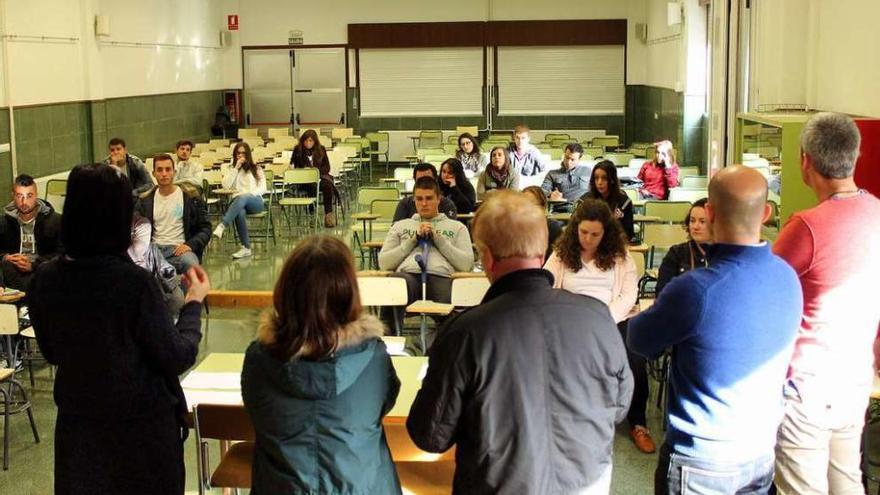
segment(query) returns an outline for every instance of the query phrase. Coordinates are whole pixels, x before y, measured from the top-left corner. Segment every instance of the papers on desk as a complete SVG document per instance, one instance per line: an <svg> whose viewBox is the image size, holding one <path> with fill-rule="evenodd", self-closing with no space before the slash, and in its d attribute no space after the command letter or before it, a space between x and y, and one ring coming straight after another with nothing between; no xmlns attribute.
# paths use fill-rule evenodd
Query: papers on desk
<svg viewBox="0 0 880 495"><path fill-rule="evenodd" d="M405 352L405 345L406 341L405 337L389 336L383 336L382 339L386 346L387 351L389 355L396 356L409 356L409 354Z"/></svg>
<svg viewBox="0 0 880 495"><path fill-rule="evenodd" d="M181 383L182 388L188 389L211 390L240 390L241 385L241 374L233 372L231 373L225 373L203 372L193 371L184 378Z"/></svg>
<svg viewBox="0 0 880 495"><path fill-rule="evenodd" d="M239 405L244 403L243 402L240 390L223 392L204 390L185 390L184 393L187 404L187 409L191 410L194 405L201 404Z"/></svg>

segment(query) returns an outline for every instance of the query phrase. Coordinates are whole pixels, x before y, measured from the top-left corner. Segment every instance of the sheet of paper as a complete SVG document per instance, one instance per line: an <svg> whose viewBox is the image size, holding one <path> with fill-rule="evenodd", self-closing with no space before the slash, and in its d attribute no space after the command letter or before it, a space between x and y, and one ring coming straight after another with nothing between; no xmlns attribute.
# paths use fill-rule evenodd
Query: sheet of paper
<svg viewBox="0 0 880 495"><path fill-rule="evenodd" d="M229 392L210 391L198 390L185 390L184 393L187 404L187 409L191 410L194 405L201 404L209 404L236 405L243 404L241 393L237 391Z"/></svg>
<svg viewBox="0 0 880 495"><path fill-rule="evenodd" d="M230 390L240 390L241 377L239 373L222 373L200 372L194 371L189 374L182 380L181 385L184 389Z"/></svg>

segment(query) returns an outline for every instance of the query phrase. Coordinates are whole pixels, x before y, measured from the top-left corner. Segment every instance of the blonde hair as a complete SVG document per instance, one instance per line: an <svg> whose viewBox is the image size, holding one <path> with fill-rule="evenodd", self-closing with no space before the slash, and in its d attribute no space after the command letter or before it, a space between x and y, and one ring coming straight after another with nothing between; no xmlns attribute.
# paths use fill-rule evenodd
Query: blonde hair
<svg viewBox="0 0 880 495"><path fill-rule="evenodd" d="M523 124L518 124L520 125L515 126L513 132L514 135L522 133L529 133L530 129L527 125Z"/></svg>
<svg viewBox="0 0 880 495"><path fill-rule="evenodd" d="M473 237L478 249L488 251L497 260L516 257L524 258L543 257L546 251L548 242L548 229L544 211L526 194L516 191L502 189L492 193L480 207L475 215L473 227Z"/></svg>

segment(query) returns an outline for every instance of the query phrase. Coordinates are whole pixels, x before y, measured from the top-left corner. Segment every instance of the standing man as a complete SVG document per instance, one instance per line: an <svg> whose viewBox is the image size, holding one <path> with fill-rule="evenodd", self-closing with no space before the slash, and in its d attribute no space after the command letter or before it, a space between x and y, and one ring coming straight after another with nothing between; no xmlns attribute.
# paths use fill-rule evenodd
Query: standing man
<svg viewBox="0 0 880 495"><path fill-rule="evenodd" d="M572 211L574 204L589 191L591 168L587 166L580 166L579 162L583 152L582 146L577 143L568 143L564 150L564 155L559 169L548 171L541 187L548 196L551 201L564 200L568 203L555 206L554 211Z"/></svg>
<svg viewBox="0 0 880 495"><path fill-rule="evenodd" d="M787 261L798 274L803 288L803 313L784 391L785 415L778 432L776 471L776 483L779 494L862 494L860 459L860 442L873 377L880 311L873 288L880 276L880 202L875 196L857 187L853 179L860 143L859 131L853 120L844 114L820 113L807 122L801 133L801 173L804 183L813 190L820 203L814 208L794 214L781 231L773 251Z"/></svg>
<svg viewBox="0 0 880 495"><path fill-rule="evenodd" d="M528 126L522 125L518 125L514 128L513 135L513 143L510 147L509 152L509 156L513 169L518 171L521 176L535 176L547 169L540 152L536 147L530 144L530 130Z"/></svg>
<svg viewBox="0 0 880 495"><path fill-rule="evenodd" d="M672 347L672 356L667 412L669 426L655 475L655 494L709 493L726 494L766 494L773 479L775 434L782 416L781 392L799 321L802 303L800 285L793 270L760 239L761 226L771 213L767 201L767 182L758 171L737 165L718 171L709 184L706 212L715 234L708 268L688 271L667 284L654 306L630 320L627 340L631 351L653 359Z"/></svg>
<svg viewBox="0 0 880 495"><path fill-rule="evenodd" d="M142 160L136 156L132 155L127 152L125 140L118 138L112 138L109 142L109 156L104 161L105 164L112 165L129 179L135 198L142 193L150 189L153 185L146 168Z"/></svg>
<svg viewBox="0 0 880 495"><path fill-rule="evenodd" d="M31 176L22 174L14 179L12 191L13 201L7 205L0 226L0 258L2 258L2 285L27 292L34 272L39 265L58 256L61 252L61 217L50 204L38 198L38 193L36 184Z"/></svg>
<svg viewBox="0 0 880 495"><path fill-rule="evenodd" d="M634 387L621 336L605 304L594 298L552 289L553 275L541 269L547 244L547 226L544 211L523 193L500 189L488 197L475 216L474 237L487 275L492 284L481 305L461 313L444 326L430 352L428 369L407 420L407 429L415 444L428 452L443 452L456 444L456 470L452 493L536 495L554 493L609 494L615 425L625 417Z"/></svg>
<svg viewBox="0 0 880 495"><path fill-rule="evenodd" d="M191 160L191 155L193 147L193 143L188 140L182 140L177 142L176 147L176 160L174 176L174 183L179 185L186 184L196 189L196 191L201 192L203 185L203 166L198 160Z"/></svg>
<svg viewBox="0 0 880 495"><path fill-rule="evenodd" d="M192 267L198 265L204 249L211 237L211 225L207 217L207 206L200 196L187 185L179 186L174 184L174 162L169 154L158 154L153 157L154 174L159 186L140 197L135 209L152 224L152 239L159 247L163 255L179 274L184 274Z"/></svg>

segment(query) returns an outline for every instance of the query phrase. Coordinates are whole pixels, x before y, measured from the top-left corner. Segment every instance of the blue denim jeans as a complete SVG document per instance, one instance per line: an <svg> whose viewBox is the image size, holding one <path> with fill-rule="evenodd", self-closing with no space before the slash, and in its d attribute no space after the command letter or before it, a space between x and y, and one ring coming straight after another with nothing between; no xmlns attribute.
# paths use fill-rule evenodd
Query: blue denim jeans
<svg viewBox="0 0 880 495"><path fill-rule="evenodd" d="M241 195L233 199L224 216L222 222L227 227L234 222L240 241L244 247L250 248L249 238L246 221L246 214L253 214L262 212L264 209L264 203L262 197L248 194Z"/></svg>
<svg viewBox="0 0 880 495"><path fill-rule="evenodd" d="M174 252L177 246L171 245L160 245L159 248L165 258L175 269L180 276L187 272L190 268L199 264L199 260L195 253L191 251L184 253L179 256L174 256Z"/></svg>
<svg viewBox="0 0 880 495"><path fill-rule="evenodd" d="M772 453L759 459L738 464L720 463L709 460L690 457L672 452L668 445L664 444L661 448L655 478L655 495L762 495L767 494L772 483L774 471L774 457Z"/></svg>

